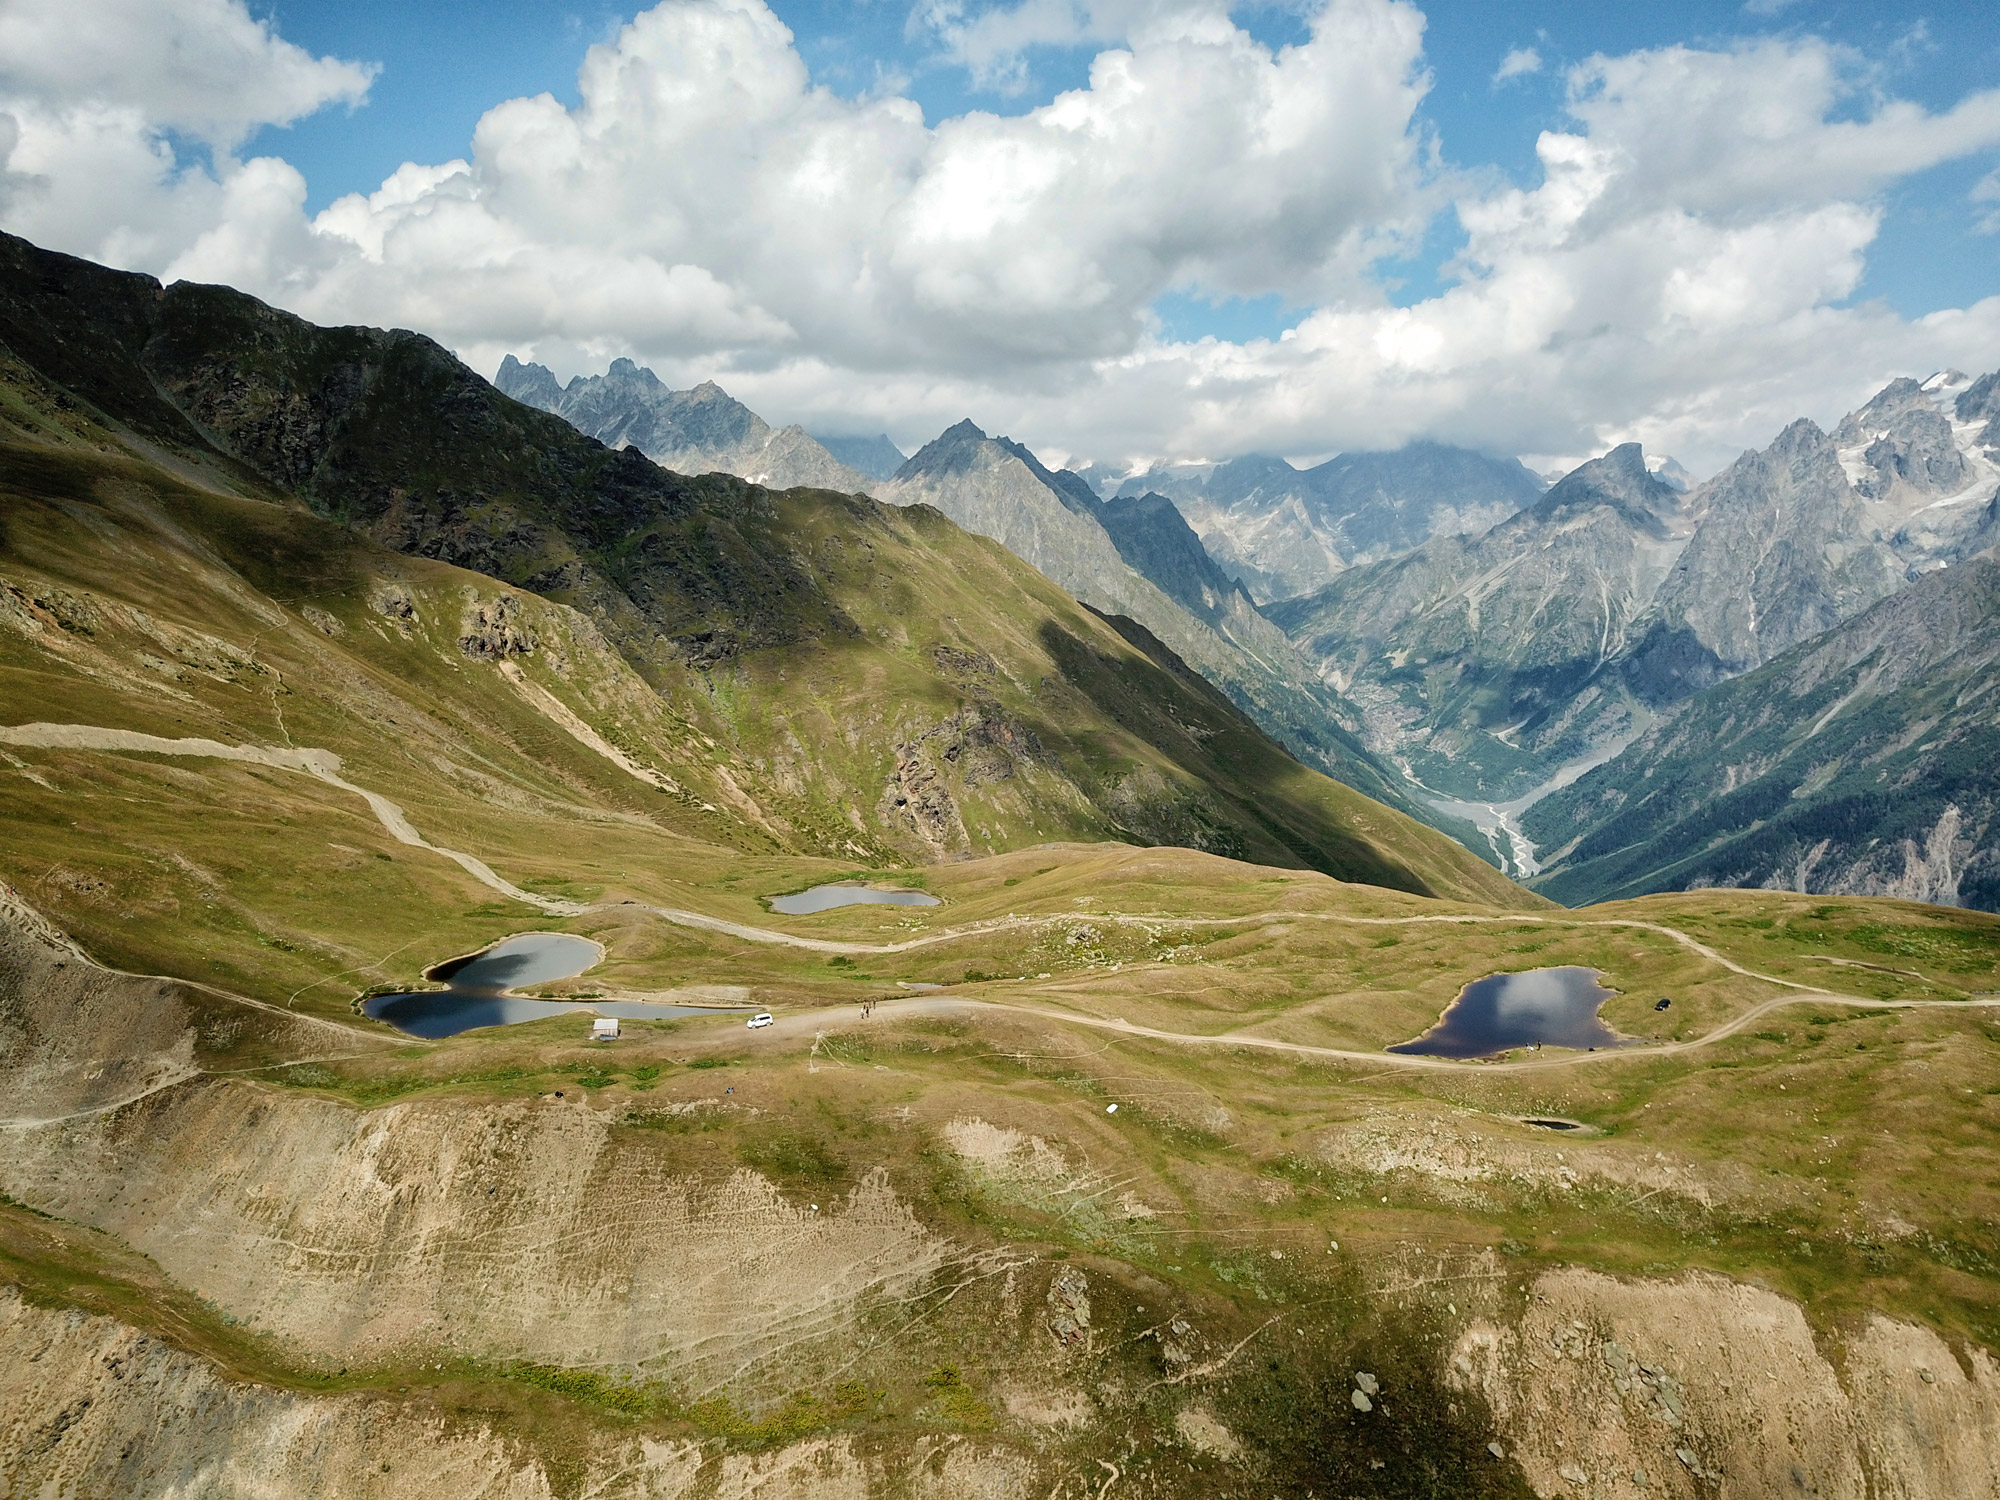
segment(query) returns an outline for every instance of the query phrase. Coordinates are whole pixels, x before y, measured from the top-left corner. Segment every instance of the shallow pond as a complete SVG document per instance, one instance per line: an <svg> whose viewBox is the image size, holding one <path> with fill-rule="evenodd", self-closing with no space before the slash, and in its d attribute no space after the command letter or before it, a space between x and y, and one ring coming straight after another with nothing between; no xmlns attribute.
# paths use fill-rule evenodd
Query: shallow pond
<svg viewBox="0 0 2000 1500"><path fill-rule="evenodd" d="M939 898L919 891L885 890L854 884L832 884L813 887L805 891L768 898L774 912L793 915L811 914L850 905L877 904L904 906L934 906L940 904Z"/></svg>
<svg viewBox="0 0 2000 1500"><path fill-rule="evenodd" d="M1490 976L1467 985L1432 1029L1417 1039L1390 1047L1389 1052L1463 1059L1487 1056L1514 1048L1549 1045L1582 1050L1632 1045L1637 1039L1619 1036L1598 1016L1599 1007L1616 993L1600 985L1596 970L1564 967Z"/></svg>
<svg viewBox="0 0 2000 1500"><path fill-rule="evenodd" d="M633 1019L656 1019L724 1012L708 1008L613 1001L548 1001L507 994L511 988L573 977L596 965L603 957L603 948L593 941L564 934L536 933L510 937L476 954L447 961L428 970L425 977L447 983L444 991L394 993L369 997L361 1006L363 1013L419 1038L438 1039L481 1027L520 1024L572 1011Z"/></svg>

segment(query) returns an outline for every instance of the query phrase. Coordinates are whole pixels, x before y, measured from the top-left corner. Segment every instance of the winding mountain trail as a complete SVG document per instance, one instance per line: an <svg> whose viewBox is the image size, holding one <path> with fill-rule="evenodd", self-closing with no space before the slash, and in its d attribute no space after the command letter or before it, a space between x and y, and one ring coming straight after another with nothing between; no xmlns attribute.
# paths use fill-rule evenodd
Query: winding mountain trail
<svg viewBox="0 0 2000 1500"><path fill-rule="evenodd" d="M1244 1047L1418 1070L1529 1071L1687 1052L1719 1043L1775 1009L1807 1000L1857 1009L2000 1008L2000 998L1879 1001L1754 971L1671 925L1630 918L1585 919L1531 914L1485 915L1462 913L1385 917L1269 909L1226 918L1091 912L1089 921L1130 927L1250 926L1308 921L1367 926L1530 924L1561 928L1618 928L1654 932L1736 975L1794 992L1762 1002L1695 1039L1490 1063L1317 1046L1239 1033L1209 1035L1172 1032L1075 1012L1015 1003L937 996L879 1002L875 1009L886 1015L920 1015L982 1010L1013 1012L1136 1037L1188 1045ZM398 805L341 777L339 755L325 749L236 746L201 738L174 739L96 726L37 723L0 728L0 744L223 759L307 774L363 799L392 838L451 860L490 888L552 915L575 916L632 904L672 924L750 941L839 955L891 955L984 935L1077 920L1075 913L998 918L952 926L897 942L867 943L814 938L733 921L686 909L631 902L590 905L534 895L506 881L475 856L433 844L418 832ZM762 1034L773 1038L803 1034L826 1025L824 1011L784 1018Z"/></svg>
<svg viewBox="0 0 2000 1500"><path fill-rule="evenodd" d="M1943 1007L1955 1009L2000 1007L2000 997L1960 1001L1881 1001L1820 991L1808 991L1764 1001L1700 1036L1685 1041L1627 1046L1498 1062L1453 1059L1319 1046L1240 1033L1196 1034L1167 1031L1115 1019L1016 1003L937 995L877 1002L872 1010L881 1017L944 1016L971 1011L1010 1012L1143 1039L1188 1045L1249 1048L1362 1063L1378 1068L1439 1071L1526 1072L1680 1054L1711 1046L1737 1033L1774 1010L1808 1001L1852 1008L1889 1010ZM817 1011L781 1018L759 1034L766 1037L803 1037L829 1029L826 1011Z"/></svg>
<svg viewBox="0 0 2000 1500"><path fill-rule="evenodd" d="M315 748L233 745L202 738L175 739L93 725L36 723L0 728L0 743L37 748L76 749L229 760L306 774L363 799L388 833L400 843L432 852L456 863L487 887L553 915L581 915L591 908L577 903L538 896L512 885L474 856L430 843L415 829L400 806L341 777L341 758L333 752Z"/></svg>

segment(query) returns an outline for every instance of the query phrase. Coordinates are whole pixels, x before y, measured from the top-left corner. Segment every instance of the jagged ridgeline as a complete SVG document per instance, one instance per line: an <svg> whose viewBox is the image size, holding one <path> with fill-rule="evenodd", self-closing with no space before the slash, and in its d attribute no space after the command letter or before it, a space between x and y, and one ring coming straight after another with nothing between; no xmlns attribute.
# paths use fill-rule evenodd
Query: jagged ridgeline
<svg viewBox="0 0 2000 1500"><path fill-rule="evenodd" d="M317 327L227 288L157 282L0 239L0 342L5 344L10 652L19 664L10 718L54 718L35 656L53 642L103 656L81 681L64 681L71 720L220 734L222 723L172 706L187 672L234 679L239 698L207 705L244 741L272 743L276 699L252 666L287 631L303 656L284 693L340 696L316 684L370 682L406 713L334 714L319 742L366 756L362 728L398 736L430 710L461 745L486 733L470 701L502 696L529 707L556 752L523 742L529 761L586 753L664 794L645 813L692 835L750 849L870 860L938 859L1063 839L1167 843L1426 894L1512 904L1531 900L1449 839L1301 765L1156 639L1130 622L1095 615L1008 553L922 506L898 508L824 491L774 492L724 475L684 478L504 396L429 339L407 332ZM216 672L163 644L159 632L203 631Z"/></svg>

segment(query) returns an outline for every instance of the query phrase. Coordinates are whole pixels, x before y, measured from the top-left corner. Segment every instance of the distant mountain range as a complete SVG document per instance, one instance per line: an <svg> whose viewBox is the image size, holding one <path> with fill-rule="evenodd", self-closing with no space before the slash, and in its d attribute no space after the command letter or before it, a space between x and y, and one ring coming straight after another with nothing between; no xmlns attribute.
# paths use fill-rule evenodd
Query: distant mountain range
<svg viewBox="0 0 2000 1500"><path fill-rule="evenodd" d="M1413 794L1401 775L1362 747L1357 737L1361 715L1323 682L1237 581L1217 565L1175 505L1157 495L1139 493L1104 502L1081 475L1048 468L1026 447L961 421L882 479L863 476L798 427L775 428L712 383L677 392L628 360L615 361L606 376L578 377L562 386L546 368L507 357L495 378L500 390L559 416L610 446L630 446L679 473L726 472L774 487L802 485L867 493L896 505L931 504L967 530L999 542L1092 609L1131 620L1209 680L1306 762L1367 794L1477 843L1474 831ZM878 464L895 450L884 437L850 450Z"/></svg>
<svg viewBox="0 0 2000 1500"><path fill-rule="evenodd" d="M1515 459L1496 459L1456 447L1418 441L1396 451L1346 453L1303 472L1277 456L1251 455L1219 464L1174 466L1133 476L1118 485L1119 496L1162 493L1182 511L1216 559L1262 604L1323 588L1348 568L1398 556L1434 537L1487 530L1533 502L1544 486Z"/></svg>
<svg viewBox="0 0 2000 1500"><path fill-rule="evenodd" d="M1650 473L1636 444L1618 449L1567 476L1529 509L1478 537L1438 537L1400 558L1349 570L1324 589L1269 610L1326 676L1364 710L1370 746L1407 764L1421 781L1459 798L1517 798L1571 763L1637 737L1666 709L1821 634L1909 584L1988 545L1984 507L2000 482L1991 426L1995 383L1947 373L1925 384L1898 380L1828 434L1804 419L1699 487L1680 493Z"/></svg>
<svg viewBox="0 0 2000 1500"><path fill-rule="evenodd" d="M1692 529L1685 497L1650 474L1636 445L1627 445L1576 469L1525 510L1480 536L1440 536L1400 558L1349 570L1324 590L1270 607L1269 614L1367 716L1369 744L1407 764L1420 781L1458 798L1515 796L1605 740L1629 736L1643 713L1620 676L1603 672L1637 638L1646 606L1668 576Z"/></svg>
<svg viewBox="0 0 2000 1500"><path fill-rule="evenodd" d="M605 376L577 376L563 386L544 365L523 364L510 355L505 358L493 382L505 395L566 419L576 429L613 448L632 447L662 466L683 474L728 473L774 488L807 486L850 493L865 489L870 477L843 462L798 425L775 428L712 381L683 392L670 389L651 371L627 359L614 360Z"/></svg>
<svg viewBox="0 0 2000 1500"><path fill-rule="evenodd" d="M905 462L886 438L821 444L797 428L775 429L711 384L676 393L628 362L560 387L544 369L508 362L502 387L673 467L722 469L764 482L864 488L895 504L928 504L1013 551L1094 610L1135 622L1313 764L1376 797L1425 817L1559 900L1583 901L1689 884L1769 884L2000 905L1987 703L1992 678L1990 562L1971 563L2000 542L2000 375L1896 380L1828 432L1803 419L1702 484L1629 444L1584 464L1547 488L1520 463L1435 444L1343 456L1307 470L1261 455L1120 477L1047 468L1027 447L961 422Z"/></svg>
<svg viewBox="0 0 2000 1500"><path fill-rule="evenodd" d="M1570 903L1700 886L1752 886L1831 894L1884 895L2000 911L2000 563L1989 556L1931 573L1844 623L1747 674L1697 695L1614 760L1524 812L1527 836L1549 848L1541 891ZM1987 527L2000 532L2000 499L1985 507Z"/></svg>

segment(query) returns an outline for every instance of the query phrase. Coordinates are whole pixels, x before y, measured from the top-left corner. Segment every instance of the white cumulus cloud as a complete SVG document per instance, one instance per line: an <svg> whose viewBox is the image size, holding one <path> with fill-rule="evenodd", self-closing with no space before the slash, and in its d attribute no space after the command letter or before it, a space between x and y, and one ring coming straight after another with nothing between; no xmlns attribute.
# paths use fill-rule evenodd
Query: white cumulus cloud
<svg viewBox="0 0 2000 1500"><path fill-rule="evenodd" d="M1307 42L1273 52L1233 26L1158 27L1146 42L1100 54L1085 86L1016 118L976 112L928 126L906 98L844 100L812 84L785 28L759 0L669 0L587 55L573 111L546 96L500 104L481 121L462 169L406 169L376 194L333 204L313 228L354 251L297 304L333 316L413 320L459 344L493 340L493 308L510 305L516 338L561 338L585 347L614 337L668 358L728 350L754 362L806 354L852 368L978 375L1118 356L1143 338L1148 304L1169 287L1194 286L1218 295L1335 295L1365 284L1367 263L1386 238L1421 226L1419 145L1409 125L1422 95L1420 17L1386 0L1340 0L1321 14ZM181 262L183 274L238 280L254 268L221 258Z"/></svg>
<svg viewBox="0 0 2000 1500"><path fill-rule="evenodd" d="M331 104L361 102L375 73L369 66L310 55L249 14L242 0L8 0L0 6L0 220L16 233L120 264L157 268L203 236L219 241L258 234L243 218L296 216L305 196L302 178L282 161L239 164L230 153L264 125L289 123ZM212 168L178 159L169 134L206 146ZM294 249L304 242L292 224Z"/></svg>
<svg viewBox="0 0 2000 1500"><path fill-rule="evenodd" d="M0 52L0 224L52 245L168 275L232 282L317 319L416 326L489 371L509 351L576 371L631 354L683 384L714 376L767 415L921 440L962 415L1076 457L1220 456L1259 449L1303 456L1424 436L1568 458L1632 437L1710 468L1802 413L1830 418L1889 374L2000 364L2000 298L1912 322L1853 297L1881 222L1883 190L1908 174L2000 144L2000 90L1934 112L1870 92L1860 60L1811 36L1593 58L1566 74L1568 121L1540 138L1538 179L1518 185L1460 174L1422 120L1424 17L1400 0L1326 0L1296 46L1264 46L1214 4L1032 0L992 11L931 10L918 18L969 66L1003 72L1031 46L1103 42L1085 84L1012 117L974 111L933 123L895 92L845 100L814 82L785 27L760 0L664 0L587 54L573 108L545 95L496 103L458 161L416 164L308 219L303 179L279 159L235 162L228 147L256 123L360 97L367 71L293 50L231 0L168 0L129 13L123 60L65 58L58 29L15 34L35 55ZM1307 312L1278 340L1174 342L1151 310L1165 292L1278 298ZM1393 306L1376 266L1450 212L1466 236L1443 291L1407 307ZM271 72L233 97L189 103L242 66L246 46ZM170 131L215 142L213 164L176 155Z"/></svg>
<svg viewBox="0 0 2000 1500"><path fill-rule="evenodd" d="M1513 49L1506 53L1492 78L1496 84L1517 77L1539 73L1544 65L1538 50L1531 47Z"/></svg>

